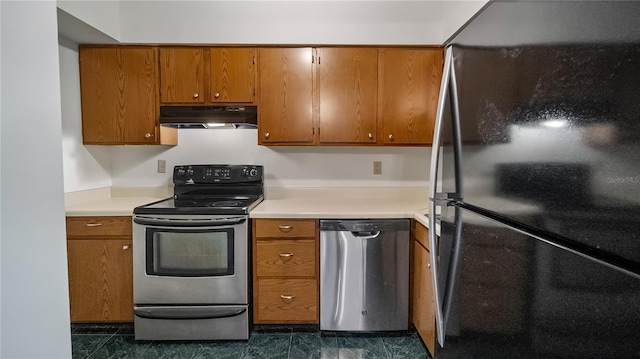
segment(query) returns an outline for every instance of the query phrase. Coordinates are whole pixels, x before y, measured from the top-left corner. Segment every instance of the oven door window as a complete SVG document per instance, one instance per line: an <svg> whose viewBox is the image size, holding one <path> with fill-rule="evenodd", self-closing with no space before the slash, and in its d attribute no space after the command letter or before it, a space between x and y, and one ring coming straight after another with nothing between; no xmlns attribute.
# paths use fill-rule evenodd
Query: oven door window
<svg viewBox="0 0 640 359"><path fill-rule="evenodd" d="M233 229L209 230L205 231L170 229L147 228L146 233L146 270L148 275L167 276L199 277L212 276L234 275L234 248Z"/></svg>

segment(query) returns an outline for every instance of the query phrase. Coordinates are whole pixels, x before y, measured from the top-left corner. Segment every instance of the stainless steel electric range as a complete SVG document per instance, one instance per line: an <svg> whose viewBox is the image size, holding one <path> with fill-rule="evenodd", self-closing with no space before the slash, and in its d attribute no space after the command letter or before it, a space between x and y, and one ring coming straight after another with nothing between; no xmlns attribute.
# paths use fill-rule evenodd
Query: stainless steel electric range
<svg viewBox="0 0 640 359"><path fill-rule="evenodd" d="M248 339L249 333L249 247L250 230L248 213L263 200L263 167L251 165L182 165L173 168L174 197L135 208L133 217L134 321L135 339L140 340L239 340Z"/></svg>

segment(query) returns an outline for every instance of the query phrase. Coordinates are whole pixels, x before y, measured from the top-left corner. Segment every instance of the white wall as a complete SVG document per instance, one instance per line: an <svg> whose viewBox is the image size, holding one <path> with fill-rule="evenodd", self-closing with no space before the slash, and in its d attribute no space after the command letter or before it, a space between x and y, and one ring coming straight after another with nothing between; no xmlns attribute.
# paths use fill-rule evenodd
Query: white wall
<svg viewBox="0 0 640 359"><path fill-rule="evenodd" d="M60 80L61 94L62 124L62 147L64 155L63 167L64 177L64 192L70 192L103 187L112 186L110 163L111 159L110 148L106 146L82 146L82 131L78 55L78 44L60 36L59 39Z"/></svg>
<svg viewBox="0 0 640 359"><path fill-rule="evenodd" d="M120 41L124 43L210 43L289 44L437 44L442 42L441 20L442 16L441 1L121 1L120 6Z"/></svg>
<svg viewBox="0 0 640 359"><path fill-rule="evenodd" d="M475 0L457 1L454 0L450 1L444 1L442 4L442 21L441 25L442 31L442 38L441 42L445 41L455 34L458 29L462 26L486 4L489 0Z"/></svg>
<svg viewBox="0 0 640 359"><path fill-rule="evenodd" d="M57 7L72 16L80 20L95 29L112 38L117 39L120 37L120 5L121 1L109 0L105 1L97 0L84 1L72 0L57 0ZM148 3L154 3L152 0Z"/></svg>
<svg viewBox="0 0 640 359"><path fill-rule="evenodd" d="M316 187L393 186L427 186L430 148L348 147L266 147L257 145L257 130L197 130L181 129L179 133L179 145L175 147L155 146L121 146L112 149L112 175L114 187L161 186L171 184L171 170L175 165L190 164L230 163L235 164L257 164L265 166L265 185L273 187ZM157 174L157 159L167 160L168 174ZM382 161L382 175L373 175L373 161Z"/></svg>
<svg viewBox="0 0 640 359"><path fill-rule="evenodd" d="M0 323L2 322L2 282L1 275L2 261L1 250L2 236L2 232L0 229ZM1 38L2 26L2 6L0 6L0 69L2 69L2 42ZM0 203L2 203L2 167L0 164ZM2 353L2 327L0 324L0 354ZM2 114L0 110L0 140L2 137ZM2 207L0 204L0 228L2 228ZM1 109L2 100L2 96L1 85L0 87L0 108ZM2 71L0 70L0 84L2 83ZM2 157L2 147L0 144L0 160Z"/></svg>
<svg viewBox="0 0 640 359"><path fill-rule="evenodd" d="M0 354L1 358L70 358L71 351L63 192L60 104L60 86L56 29L56 3L48 1L1 1L1 72L2 81L0 151L1 180L0 184L2 221L1 234L1 335L2 348Z"/></svg>

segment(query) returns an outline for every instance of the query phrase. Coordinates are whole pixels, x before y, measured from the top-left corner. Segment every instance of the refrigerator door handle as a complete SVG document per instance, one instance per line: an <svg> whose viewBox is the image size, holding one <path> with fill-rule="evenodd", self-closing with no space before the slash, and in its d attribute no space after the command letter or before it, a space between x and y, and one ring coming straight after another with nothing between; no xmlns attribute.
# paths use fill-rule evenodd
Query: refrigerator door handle
<svg viewBox="0 0 640 359"><path fill-rule="evenodd" d="M452 66L452 48L448 47L446 51L444 67L437 109L433 143L431 158L430 179L430 186L429 229L429 244L431 249L430 256L432 277L436 316L436 332L438 342L442 348L444 345L444 328L443 301L438 286L438 241L436 237L436 207L444 205L446 195L437 192L437 176L442 138L442 130L443 126L446 96L449 87L450 77Z"/></svg>

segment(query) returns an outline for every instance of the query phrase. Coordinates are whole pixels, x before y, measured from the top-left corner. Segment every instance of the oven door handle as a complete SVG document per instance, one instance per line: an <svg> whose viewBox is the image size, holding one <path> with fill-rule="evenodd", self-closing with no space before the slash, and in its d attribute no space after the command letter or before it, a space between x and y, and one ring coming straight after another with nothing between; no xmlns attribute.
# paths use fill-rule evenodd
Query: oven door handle
<svg viewBox="0 0 640 359"><path fill-rule="evenodd" d="M158 226L187 227L216 227L234 225L244 223L247 219L246 217L238 218L229 218L207 219L181 219L161 218L141 216L137 216L133 218L134 223L145 225Z"/></svg>
<svg viewBox="0 0 640 359"><path fill-rule="evenodd" d="M142 318L157 319L172 319L176 320L191 319L211 319L231 317L239 315L247 311L247 307L222 307L224 308L207 306L171 307L141 307L135 306L134 311L135 315Z"/></svg>

